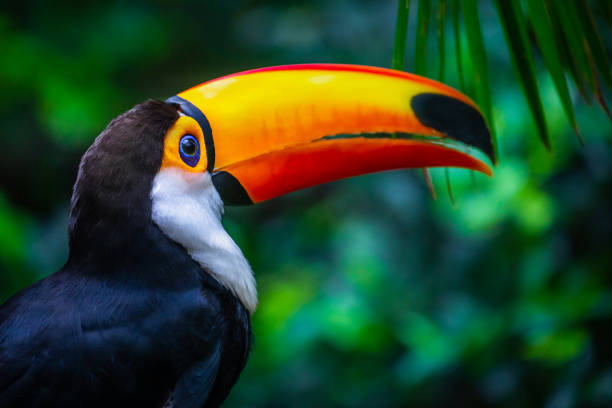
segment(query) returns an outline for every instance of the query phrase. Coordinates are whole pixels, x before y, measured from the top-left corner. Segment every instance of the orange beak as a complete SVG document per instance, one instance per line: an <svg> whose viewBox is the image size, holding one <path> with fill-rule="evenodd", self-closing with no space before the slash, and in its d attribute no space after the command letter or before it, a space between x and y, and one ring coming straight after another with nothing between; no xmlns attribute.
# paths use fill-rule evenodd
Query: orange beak
<svg viewBox="0 0 612 408"><path fill-rule="evenodd" d="M493 146L485 121L475 104L463 94L438 82L399 71L365 66L326 64L306 64L258 69L227 76L204 83L169 98L167 102L178 104L183 113L194 118L200 125L204 134L209 171L212 175L214 184L225 204L253 204L300 189L356 175L401 168L456 167L470 169L491 175L491 168L481 161L448 145L451 140L480 150L494 162Z"/></svg>

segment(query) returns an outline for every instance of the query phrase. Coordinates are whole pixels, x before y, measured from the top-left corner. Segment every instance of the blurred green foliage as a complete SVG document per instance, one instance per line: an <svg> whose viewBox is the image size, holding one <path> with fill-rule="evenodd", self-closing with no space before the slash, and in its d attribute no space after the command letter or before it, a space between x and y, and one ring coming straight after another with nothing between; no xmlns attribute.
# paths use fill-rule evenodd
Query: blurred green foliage
<svg viewBox="0 0 612 408"><path fill-rule="evenodd" d="M601 111L572 93L577 120L586 142L580 148L540 56L535 62L554 154L548 153L540 142L513 71L498 18L491 2L480 2L479 9L488 62L500 162L492 179L458 170L449 171L456 205L448 199L443 169L431 171L439 200L432 200L419 172L401 171L371 175L314 188L250 208L227 208L224 224L249 259L258 278L261 305L253 317L256 343L247 367L225 406L489 406L603 407L612 405L612 125ZM148 97L163 98L215 76L260 66L304 62L338 62L388 66L391 60L396 1L160 1L148 2L13 2L0 8L0 133L0 301L62 266L67 254L66 228L69 199L80 155L111 118ZM608 55L612 54L612 28L606 24L605 2L594 2L595 17ZM460 39L467 89L475 89L467 40ZM460 81L455 65L446 65L445 81L456 87ZM448 40L446 61L457 61L455 42ZM408 37L415 36L417 12L408 19ZM429 52L426 64L435 66L438 57Z"/></svg>

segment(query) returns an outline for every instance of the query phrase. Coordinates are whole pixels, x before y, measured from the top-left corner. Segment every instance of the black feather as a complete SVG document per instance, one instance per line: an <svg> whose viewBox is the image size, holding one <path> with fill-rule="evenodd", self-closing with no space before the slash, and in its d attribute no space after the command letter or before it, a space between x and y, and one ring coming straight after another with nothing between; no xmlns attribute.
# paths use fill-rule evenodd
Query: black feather
<svg viewBox="0 0 612 408"><path fill-rule="evenodd" d="M122 407L162 407L170 395L187 401L185 406L218 406L226 397L245 364L251 341L249 314L238 299L216 281L189 256L183 247L172 241L151 221L151 201L149 196L153 180L160 167L165 133L178 117L175 106L156 101L147 101L113 120L84 155L72 198L69 230L70 240L70 257L61 270L19 293L0 307L0 407Z"/></svg>

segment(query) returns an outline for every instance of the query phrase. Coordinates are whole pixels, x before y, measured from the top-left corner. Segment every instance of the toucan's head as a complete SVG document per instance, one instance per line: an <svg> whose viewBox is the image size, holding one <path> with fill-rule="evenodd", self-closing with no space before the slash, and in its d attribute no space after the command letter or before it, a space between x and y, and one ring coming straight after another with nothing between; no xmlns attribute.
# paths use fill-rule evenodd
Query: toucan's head
<svg viewBox="0 0 612 408"><path fill-rule="evenodd" d="M145 231L151 221L171 239L182 245L197 262L237 295L249 310L254 310L256 303L255 284L248 264L220 223L223 204L238 205L258 203L296 190L355 175L400 168L459 167L491 174L489 166L462 150L479 149L494 162L494 153L489 132L481 114L473 102L458 91L431 80L389 69L346 65L310 64L259 69L222 77L191 88L163 102L151 100L138 105L112 121L83 156L72 200L70 233L72 251L104 233L106 242L115 242L126 236L134 241L134 233L126 234L126 229Z"/></svg>

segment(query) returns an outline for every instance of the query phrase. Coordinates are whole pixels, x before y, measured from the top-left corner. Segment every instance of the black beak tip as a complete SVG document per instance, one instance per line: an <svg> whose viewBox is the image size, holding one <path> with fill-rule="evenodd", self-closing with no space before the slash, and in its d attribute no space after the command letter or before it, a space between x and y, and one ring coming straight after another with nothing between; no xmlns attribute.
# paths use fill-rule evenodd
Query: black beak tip
<svg viewBox="0 0 612 408"><path fill-rule="evenodd" d="M492 163L496 163L494 148L489 130L483 117L477 109L464 102L446 95L431 93L422 93L414 96L411 100L411 106L418 120L424 125L439 131L448 137L479 149L489 157Z"/></svg>

